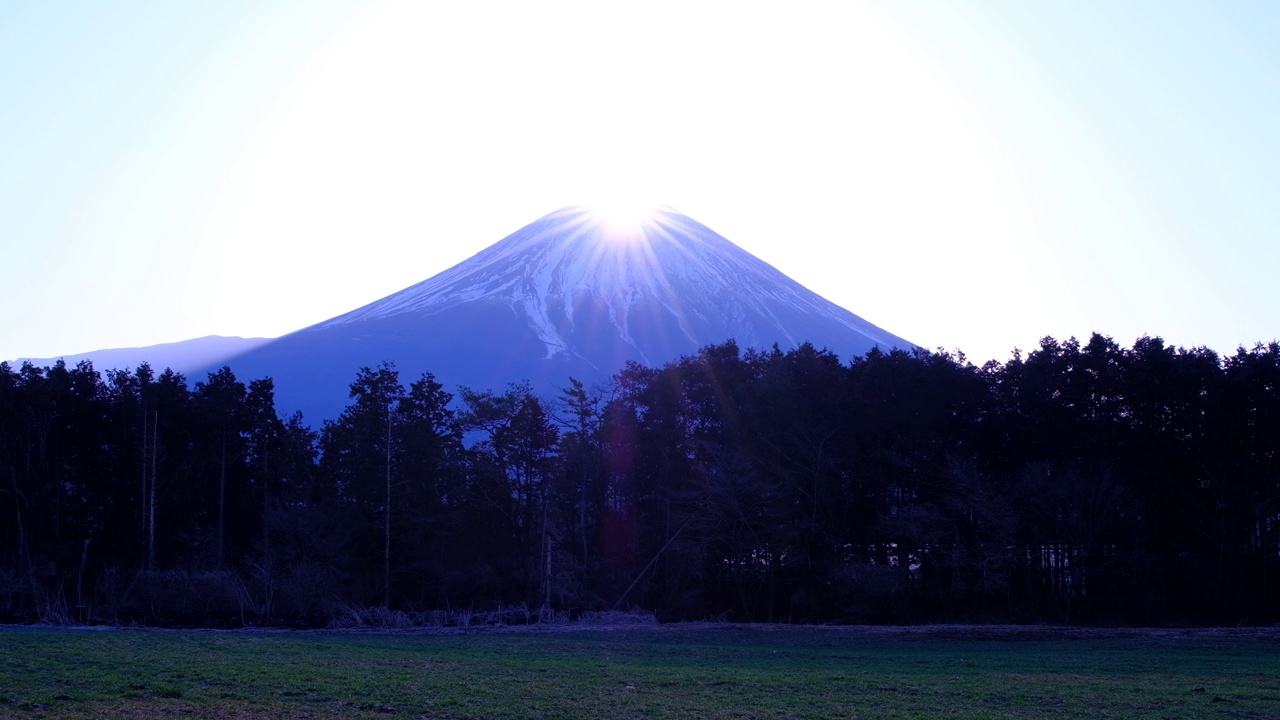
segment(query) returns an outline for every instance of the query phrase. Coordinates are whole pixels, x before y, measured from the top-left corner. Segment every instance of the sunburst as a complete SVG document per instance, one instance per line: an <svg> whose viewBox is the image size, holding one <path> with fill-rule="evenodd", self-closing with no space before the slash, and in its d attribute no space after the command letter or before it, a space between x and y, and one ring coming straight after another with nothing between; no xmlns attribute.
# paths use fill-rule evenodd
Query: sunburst
<svg viewBox="0 0 1280 720"><path fill-rule="evenodd" d="M658 213L658 206L654 204L622 200L612 200L603 202L593 202L587 207L591 222L597 226L606 239L625 241L644 237L646 228L655 226Z"/></svg>

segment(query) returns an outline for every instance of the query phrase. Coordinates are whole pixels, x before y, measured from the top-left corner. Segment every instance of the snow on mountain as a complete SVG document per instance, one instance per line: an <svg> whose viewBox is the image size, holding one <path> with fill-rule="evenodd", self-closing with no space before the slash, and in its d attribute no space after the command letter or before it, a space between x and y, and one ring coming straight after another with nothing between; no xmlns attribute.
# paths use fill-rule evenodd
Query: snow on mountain
<svg viewBox="0 0 1280 720"><path fill-rule="evenodd" d="M832 350L847 360L874 347L912 347L910 343L825 300L697 222L667 207L633 221L610 220L585 207L569 207L545 216L463 262L420 283L348 313L272 341L229 362L241 379L274 376L282 410L302 409L310 422L335 417L347 401L346 389L360 367L394 361L406 383L428 370L447 386L502 389L509 382L528 380L543 393L568 385L569 376L590 382L608 378L630 360L655 367L710 344L734 339L743 348L794 347L804 341Z"/></svg>
<svg viewBox="0 0 1280 720"><path fill-rule="evenodd" d="M865 345L909 347L910 343L880 329L815 294L697 222L670 209L655 210L652 215L629 226L614 226L587 207L565 208L536 221L466 261L423 282L317 326L329 328L408 313L430 315L476 301L503 302L530 323L546 347L545 359L566 353L589 361L596 349L579 341L581 325L600 321L592 314L603 311L608 324L644 363L663 363L671 357L649 357L644 350L653 343L636 333L642 321L666 318L694 348L709 342L707 329L723 339L735 338L744 346L796 345L809 338L802 332L812 323L790 326L781 317L807 313L845 328L866 339Z"/></svg>

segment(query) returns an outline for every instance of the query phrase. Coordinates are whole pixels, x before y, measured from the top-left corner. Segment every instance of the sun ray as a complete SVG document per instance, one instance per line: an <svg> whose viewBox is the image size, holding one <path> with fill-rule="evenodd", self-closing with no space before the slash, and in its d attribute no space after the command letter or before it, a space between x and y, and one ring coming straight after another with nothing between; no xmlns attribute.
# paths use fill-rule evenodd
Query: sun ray
<svg viewBox="0 0 1280 720"><path fill-rule="evenodd" d="M655 204L616 199L590 203L586 209L592 223L601 231L602 236L611 241L635 240L643 237L646 229L655 225L659 207Z"/></svg>

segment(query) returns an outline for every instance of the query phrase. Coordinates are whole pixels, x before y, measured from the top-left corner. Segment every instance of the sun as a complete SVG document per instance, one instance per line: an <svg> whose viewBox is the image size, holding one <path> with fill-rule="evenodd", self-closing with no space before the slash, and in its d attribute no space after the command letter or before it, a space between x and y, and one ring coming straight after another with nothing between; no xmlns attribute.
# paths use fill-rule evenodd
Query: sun
<svg viewBox="0 0 1280 720"><path fill-rule="evenodd" d="M643 235L646 227L654 224L658 215L659 205L655 203L639 202L627 200L607 200L592 202L587 205L588 211L593 221L602 231L606 237L623 239Z"/></svg>

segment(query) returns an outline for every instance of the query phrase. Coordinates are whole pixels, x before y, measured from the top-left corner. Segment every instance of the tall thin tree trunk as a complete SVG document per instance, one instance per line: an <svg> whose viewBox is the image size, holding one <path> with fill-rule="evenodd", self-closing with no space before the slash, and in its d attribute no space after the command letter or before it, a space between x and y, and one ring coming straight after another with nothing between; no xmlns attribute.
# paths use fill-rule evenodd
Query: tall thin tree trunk
<svg viewBox="0 0 1280 720"><path fill-rule="evenodd" d="M264 593L264 601L261 606L260 612L265 615L270 615L274 604L274 571L271 548L269 519L270 509L270 483L268 471L267 449L260 445L261 463L262 501L261 516L262 527L260 572Z"/></svg>
<svg viewBox="0 0 1280 720"><path fill-rule="evenodd" d="M544 609L550 610L551 584L551 563L550 540L548 534L548 516L546 482L545 477L541 483L540 494L542 509L542 550L544 558Z"/></svg>
<svg viewBox="0 0 1280 720"><path fill-rule="evenodd" d="M263 554L264 560L269 563L271 558L271 548L269 526L270 500L270 484L267 454L265 448L261 451L262 457L262 486L263 490L262 519L262 532Z"/></svg>
<svg viewBox="0 0 1280 720"><path fill-rule="evenodd" d="M149 476L149 460L148 449L149 445L148 430L148 419L144 406L142 416L143 420L142 431L141 462L142 477L141 502L141 529L145 538L147 532L148 520Z"/></svg>
<svg viewBox="0 0 1280 720"><path fill-rule="evenodd" d="M391 472L392 449L391 442L391 407L388 403L386 443L386 464L384 522L384 607L390 608L390 584L391 532L391 493L392 489Z"/></svg>
<svg viewBox="0 0 1280 720"><path fill-rule="evenodd" d="M21 570L28 580L30 591L34 593L36 581L34 571L34 565L31 560L28 534L26 530L22 512L22 505L25 501L25 497L18 486L15 472L11 467L11 484L13 489L14 507L16 517L18 537L18 551Z"/></svg>
<svg viewBox="0 0 1280 720"><path fill-rule="evenodd" d="M148 515L148 547L147 564L148 570L155 571L156 565L155 527L156 516L158 445L158 410L153 415L151 426L152 434L149 459L150 463Z"/></svg>
<svg viewBox="0 0 1280 720"><path fill-rule="evenodd" d="M588 467L586 460L588 454L584 449L581 453L583 459L583 468L580 485L579 520L579 537L582 549L582 565L584 573L590 573L589 549L587 533L587 507L589 500L588 486L590 481L590 471L594 469L594 462ZM593 461L595 453L590 453Z"/></svg>
<svg viewBox="0 0 1280 720"><path fill-rule="evenodd" d="M83 541L82 552L76 578L76 598L79 622L86 622L88 614L83 593L83 577L87 561L87 552L92 538L88 538Z"/></svg>
<svg viewBox="0 0 1280 720"><path fill-rule="evenodd" d="M226 441L225 430L221 438L220 455L220 466L218 500L218 524L217 547L217 569L221 570L224 566L225 502L226 470Z"/></svg>

